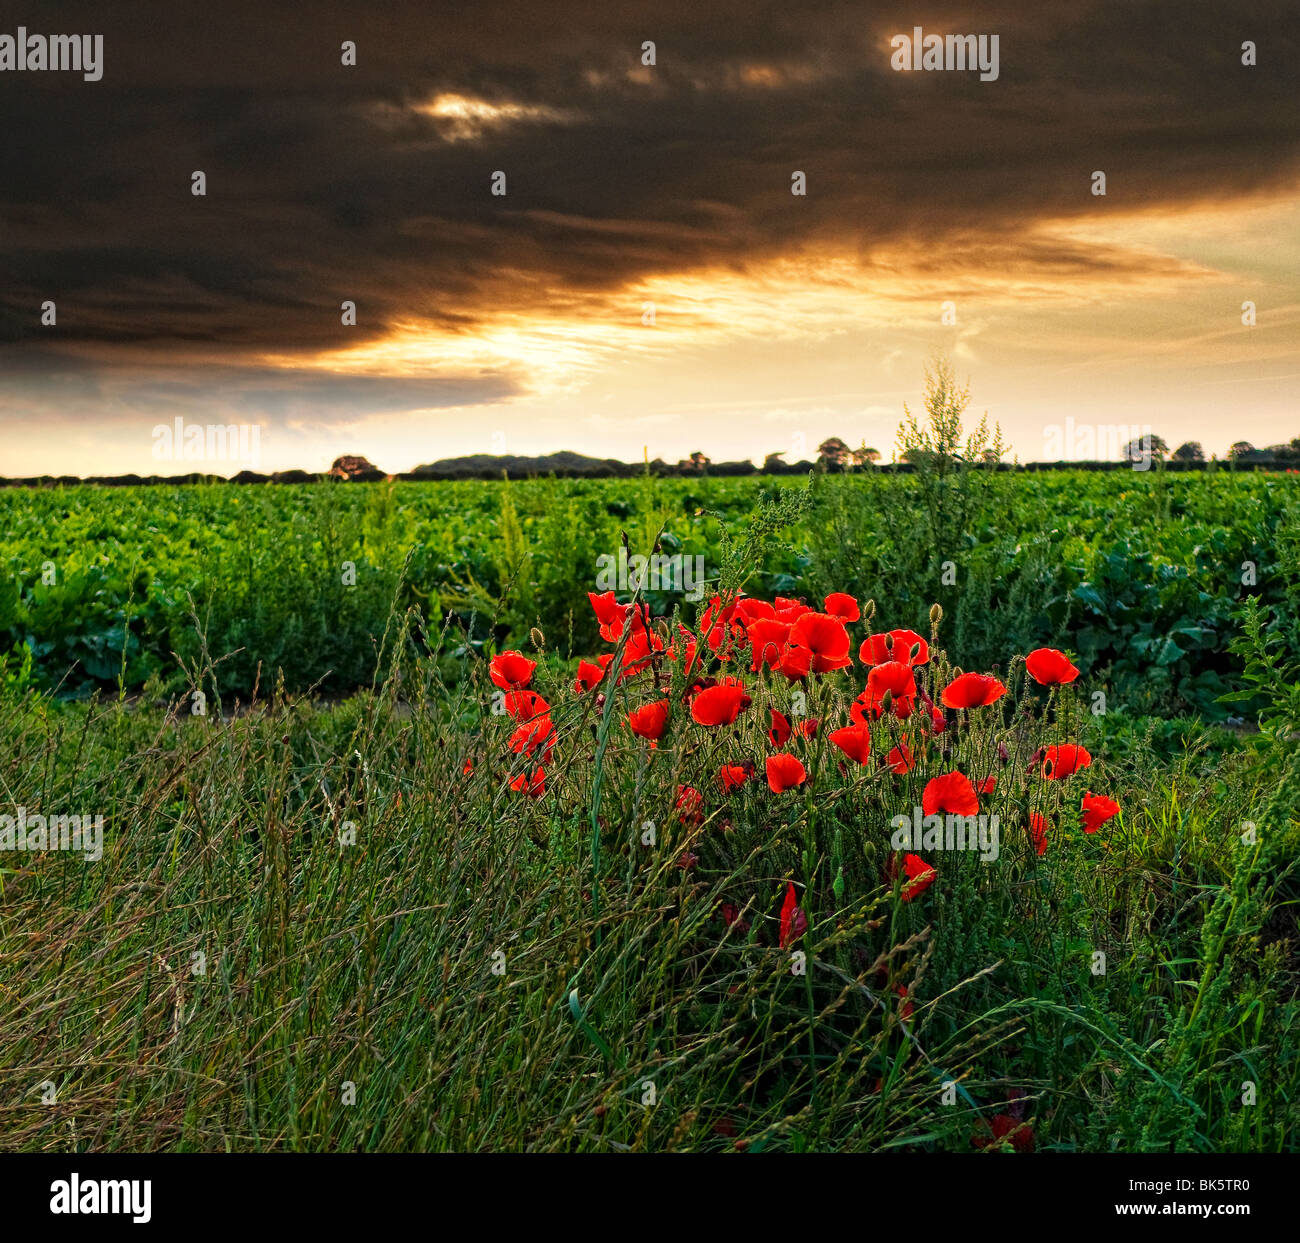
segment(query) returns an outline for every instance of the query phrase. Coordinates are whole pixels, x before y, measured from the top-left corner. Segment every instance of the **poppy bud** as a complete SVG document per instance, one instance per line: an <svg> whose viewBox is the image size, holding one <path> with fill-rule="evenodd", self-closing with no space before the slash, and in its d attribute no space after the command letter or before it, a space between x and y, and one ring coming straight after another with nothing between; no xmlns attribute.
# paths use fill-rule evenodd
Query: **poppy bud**
<svg viewBox="0 0 1300 1243"><path fill-rule="evenodd" d="M1009 753L1005 743L999 742L997 752L999 760L1004 765L1009 762Z"/></svg>
<svg viewBox="0 0 1300 1243"><path fill-rule="evenodd" d="M937 603L932 605L929 613L929 617L932 627L937 627L942 620L943 616L943 611L941 606Z"/></svg>
<svg viewBox="0 0 1300 1243"><path fill-rule="evenodd" d="M605 693L597 694L596 703L597 710L603 709L606 699Z"/></svg>
<svg viewBox="0 0 1300 1243"><path fill-rule="evenodd" d="M539 628L535 627L530 629L530 640L535 648L541 650L544 646L545 642L543 633Z"/></svg>
<svg viewBox="0 0 1300 1243"><path fill-rule="evenodd" d="M876 610L874 598L867 601L863 611L863 617L866 622L870 622L873 617Z"/></svg>

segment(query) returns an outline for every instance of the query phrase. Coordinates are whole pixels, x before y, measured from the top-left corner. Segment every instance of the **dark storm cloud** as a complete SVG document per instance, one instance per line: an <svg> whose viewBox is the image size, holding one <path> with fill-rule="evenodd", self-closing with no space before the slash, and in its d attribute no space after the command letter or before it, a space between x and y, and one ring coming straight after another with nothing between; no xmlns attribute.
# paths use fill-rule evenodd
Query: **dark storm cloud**
<svg viewBox="0 0 1300 1243"><path fill-rule="evenodd" d="M1225 4L918 5L691 3L317 5L275 14L264 4L35 7L22 17L30 31L104 33L104 80L85 84L76 75L0 74L6 134L0 193L0 365L22 355L58 371L67 358L36 346L92 351L100 367L183 352L202 364L354 346L414 317L467 333L485 316L570 309L641 277L721 265L739 268L809 242L847 247L868 264L882 247L907 243L958 269L984 246L1042 277L1124 263L1112 252L1019 243L1038 221L1136 209L1166 211L1295 184L1300 137L1291 68L1300 52L1284 0L1240 8ZM919 24L929 33L997 33L1002 71L993 84L964 73L894 73L887 38ZM471 133L417 110L442 91L521 108L516 119ZM39 303L58 302L58 328L39 327ZM1107 199L1088 195L1091 170L1107 171ZM358 42L358 67L339 65L341 40ZM358 327L339 326L341 300L357 302ZM1240 43L1258 42L1259 67L1241 67ZM658 66L640 69L641 41L656 41ZM505 169L510 194L493 199L488 177ZM789 194L792 170L808 173L808 197ZM192 170L206 172L207 198L190 195Z"/></svg>

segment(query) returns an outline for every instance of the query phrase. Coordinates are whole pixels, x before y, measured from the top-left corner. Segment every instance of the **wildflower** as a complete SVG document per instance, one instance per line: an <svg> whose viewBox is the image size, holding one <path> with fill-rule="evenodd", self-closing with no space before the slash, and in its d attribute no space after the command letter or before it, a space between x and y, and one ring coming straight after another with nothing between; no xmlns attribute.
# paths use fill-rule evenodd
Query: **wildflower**
<svg viewBox="0 0 1300 1243"><path fill-rule="evenodd" d="M695 695L691 704L692 719L704 726L715 727L733 724L740 713L752 703L742 683L736 678L724 678L719 682Z"/></svg>
<svg viewBox="0 0 1300 1243"><path fill-rule="evenodd" d="M555 729L550 717L543 715L517 727L512 733L509 746L514 753L533 755L540 751L539 762L544 765L550 762L554 745Z"/></svg>
<svg viewBox="0 0 1300 1243"><path fill-rule="evenodd" d="M909 902L920 896L936 879L937 873L933 866L914 854L906 854L903 860L901 872L907 878L899 896L903 902ZM890 867L890 878L895 879L899 873L897 856L891 856Z"/></svg>
<svg viewBox="0 0 1300 1243"><path fill-rule="evenodd" d="M605 669L612 658L612 654L606 654L598 659L596 663L585 660L580 661L574 686L575 692L580 694L594 689L604 677Z"/></svg>
<svg viewBox="0 0 1300 1243"><path fill-rule="evenodd" d="M525 793L530 797L535 799L543 796L545 792L545 773L543 768L539 766L530 773L526 771L520 774L508 783L512 791Z"/></svg>
<svg viewBox="0 0 1300 1243"><path fill-rule="evenodd" d="M819 674L847 667L851 663L849 635L842 620L834 616L809 611L799 616L790 629L788 650L793 658L796 652L798 662L808 667L804 670Z"/></svg>
<svg viewBox="0 0 1300 1243"><path fill-rule="evenodd" d="M525 657L517 651L511 650L494 656L490 661L489 670L491 679L495 685L504 690L521 690L527 687L536 668L536 662Z"/></svg>
<svg viewBox="0 0 1300 1243"><path fill-rule="evenodd" d="M1066 744L1059 746L1050 746L1044 749L1043 755L1042 776L1049 780L1061 780L1090 765L1092 761L1090 753L1083 746L1072 744Z"/></svg>
<svg viewBox="0 0 1300 1243"><path fill-rule="evenodd" d="M905 663L894 661L877 665L870 670L864 692L859 696L850 710L851 717L856 723L865 724L871 719L877 719L883 712L891 709L899 719L908 718L914 709L917 691L912 668Z"/></svg>
<svg viewBox="0 0 1300 1243"><path fill-rule="evenodd" d="M915 764L912 752L906 739L902 739L885 757L886 763L893 772L899 775L904 775L911 771Z"/></svg>
<svg viewBox="0 0 1300 1243"><path fill-rule="evenodd" d="M979 806L975 789L969 779L957 770L934 778L927 783L922 796L922 809L926 816L943 813L967 816L978 814Z"/></svg>
<svg viewBox="0 0 1300 1243"><path fill-rule="evenodd" d="M780 921L780 948L784 949L804 934L807 928L807 917L797 903L797 897L794 885L792 881L788 886L781 910Z"/></svg>
<svg viewBox="0 0 1300 1243"><path fill-rule="evenodd" d="M662 736L668 720L670 711L668 699L660 699L651 702L631 712L627 719L633 733L650 741L656 741Z"/></svg>
<svg viewBox="0 0 1300 1243"><path fill-rule="evenodd" d="M1002 682L990 675L974 673L966 673L958 676L946 687L941 696L943 704L948 707L958 709L966 709L990 705L1005 694L1006 688Z"/></svg>
<svg viewBox="0 0 1300 1243"><path fill-rule="evenodd" d="M987 1125L987 1131L972 1136L972 1145L981 1149L999 1147L1005 1142L1010 1142L1016 1152L1034 1152L1034 1139L1032 1127L1029 1123L1019 1120L1009 1113L1000 1113L992 1118Z"/></svg>
<svg viewBox="0 0 1300 1243"><path fill-rule="evenodd" d="M773 669L780 668L787 645L791 628L789 623L785 623L772 618L759 618L748 625L747 632L751 653L751 671L756 672L763 666Z"/></svg>
<svg viewBox="0 0 1300 1243"><path fill-rule="evenodd" d="M728 928L735 927L738 933L743 933L749 930L750 925L748 921L741 918L740 909L730 902L723 902L721 906L721 913L724 923Z"/></svg>
<svg viewBox="0 0 1300 1243"><path fill-rule="evenodd" d="M923 637L913 631L905 629L897 629L892 631L871 635L862 644L859 653L859 659L863 664L872 666L893 662L916 666L928 664L929 656L928 645Z"/></svg>
<svg viewBox="0 0 1300 1243"><path fill-rule="evenodd" d="M825 615L833 616L846 623L850 623L858 621L861 615L859 604L853 596L840 592L832 592L825 597L824 604Z"/></svg>
<svg viewBox="0 0 1300 1243"><path fill-rule="evenodd" d="M768 733L769 740L776 747L783 747L790 737L792 730L788 718L782 713L775 709L770 709L771 723Z"/></svg>
<svg viewBox="0 0 1300 1243"><path fill-rule="evenodd" d="M829 734L829 740L853 761L859 764L866 764L871 754L871 729L865 725L855 725L837 730Z"/></svg>
<svg viewBox="0 0 1300 1243"><path fill-rule="evenodd" d="M1041 857L1046 852L1047 846L1046 835L1050 827L1049 822L1041 815L1037 813L1031 813L1029 819L1029 828L1031 841L1035 849L1036 854Z"/></svg>
<svg viewBox="0 0 1300 1243"><path fill-rule="evenodd" d="M697 825L702 822L704 801L699 791L690 786L678 786L674 809L676 813L683 823L689 825Z"/></svg>
<svg viewBox="0 0 1300 1243"><path fill-rule="evenodd" d="M724 792L728 794L748 782L753 777L754 769L752 762L746 761L739 764L725 764L721 767L718 780Z"/></svg>
<svg viewBox="0 0 1300 1243"><path fill-rule="evenodd" d="M616 600L612 590L599 595L588 592L588 597L597 620L601 637L610 642L617 641L621 636L626 616L631 612L631 606L620 605Z"/></svg>
<svg viewBox="0 0 1300 1243"><path fill-rule="evenodd" d="M1080 672L1061 651L1054 649L1040 648L1030 653L1026 658L1026 668L1030 675L1041 685L1050 686L1073 682Z"/></svg>
<svg viewBox="0 0 1300 1243"><path fill-rule="evenodd" d="M805 768L798 758L788 753L780 753L767 758L765 768L769 787L775 793L779 794L786 790L803 784L807 776Z"/></svg>
<svg viewBox="0 0 1300 1243"><path fill-rule="evenodd" d="M526 722L549 713L549 704L542 696L530 690L508 691L504 697L504 705L506 713L517 721Z"/></svg>
<svg viewBox="0 0 1300 1243"><path fill-rule="evenodd" d="M1090 790L1082 800L1080 812L1085 833L1095 833L1100 826L1120 812L1119 804L1108 797L1093 795Z"/></svg>

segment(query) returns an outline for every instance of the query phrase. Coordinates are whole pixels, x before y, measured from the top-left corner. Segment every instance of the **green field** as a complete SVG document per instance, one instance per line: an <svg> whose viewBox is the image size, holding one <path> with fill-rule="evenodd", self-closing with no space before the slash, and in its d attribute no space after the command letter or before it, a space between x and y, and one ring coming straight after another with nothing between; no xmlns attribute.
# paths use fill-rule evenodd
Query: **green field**
<svg viewBox="0 0 1300 1243"><path fill-rule="evenodd" d="M969 471L770 478L0 491L0 815L103 815L102 858L47 848L0 854L0 1148L8 1150L207 1150L1288 1151L1300 1135L1296 857L1300 841L1300 506L1295 475ZM628 664L633 630L602 639L587 594L625 536L632 551L703 556L713 595L858 600L850 666L794 680L741 658L718 664L700 607L669 591L649 591L648 665ZM918 849L934 873L919 893L908 890L890 830L954 770L982 783L979 808L1002 824L997 858ZM861 764L835 743L869 677L858 643L890 629L914 630L930 644L911 715L893 693L867 716ZM552 736L534 751L529 716L492 683L489 659L510 648L528 654ZM1007 692L985 706L945 707L940 695L963 670L994 674ZM734 675L750 698L732 724L701 721L698 696ZM1077 682L1039 686L1022 659L1040 647L1063 649L1081 670ZM1044 775L1044 747L1085 746L1092 764L1067 778ZM669 722L652 747L627 718L664 697ZM779 792L764 776L774 754L797 758L804 783ZM613 654L599 687L574 688L578 659ZM1079 819L1090 792L1120 808L1093 833ZM755 778L723 789L721 767L749 762ZM790 738L770 736L775 709L795 725ZM912 766L882 763L906 743Z"/></svg>
<svg viewBox="0 0 1300 1243"><path fill-rule="evenodd" d="M522 643L540 625L551 650L570 657L590 652L598 640L584 593L594 588L598 557L617 553L624 532L634 553L648 553L658 531L663 554L703 555L707 572L716 576L724 532L735 538L764 498L809 492L797 520L775 530L745 568L753 594L857 593L898 624L920 628L936 600L946 609L948 642L972 665L997 662L1007 649L1067 641L1096 679L1133 711L1223 717L1217 698L1233 685L1233 611L1247 594L1260 596L1293 651L1300 605L1299 477L1287 473L1059 472L967 475L945 479L877 474L792 479L671 479L161 488L0 490L0 652L37 687L83 697L93 691L182 692L202 654L225 657L216 674L219 690L247 699L255 686L338 695L374 683L377 646L392 611L419 610L423 622L413 650L455 652L462 642L479 654ZM666 613L674 597L650 592L652 609Z"/></svg>

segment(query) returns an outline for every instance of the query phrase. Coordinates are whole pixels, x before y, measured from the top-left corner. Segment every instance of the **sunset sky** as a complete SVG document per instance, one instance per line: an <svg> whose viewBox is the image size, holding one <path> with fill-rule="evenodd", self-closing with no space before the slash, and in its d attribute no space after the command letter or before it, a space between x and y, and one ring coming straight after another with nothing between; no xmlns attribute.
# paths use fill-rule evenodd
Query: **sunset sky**
<svg viewBox="0 0 1300 1243"><path fill-rule="evenodd" d="M1053 425L1149 427L1173 445L1192 438L1219 455L1240 438L1261 445L1300 436L1300 49L1294 3L764 4L703 0L364 5L329 1L270 15L266 3L128 5L36 3L6 17L0 33L103 34L102 80L70 72L0 72L5 132L0 212L0 475L220 472L245 466L156 461L153 428L172 421L260 424L260 470L325 468L338 453L363 453L389 472L461 453L578 451L603 456L805 457L829 434L891 454L904 401L917 406L926 360L943 350L1022 460L1041 460ZM919 26L925 33L998 35L1000 74L892 70L890 38ZM356 302L356 327L341 324L342 301ZM341 64L343 41L356 41L356 67ZM191 194L193 171L205 172L207 196ZM56 303L57 324L41 326L44 301ZM1256 303L1256 326L1242 325L1243 302ZM807 195L790 193L795 171L806 174Z"/></svg>

